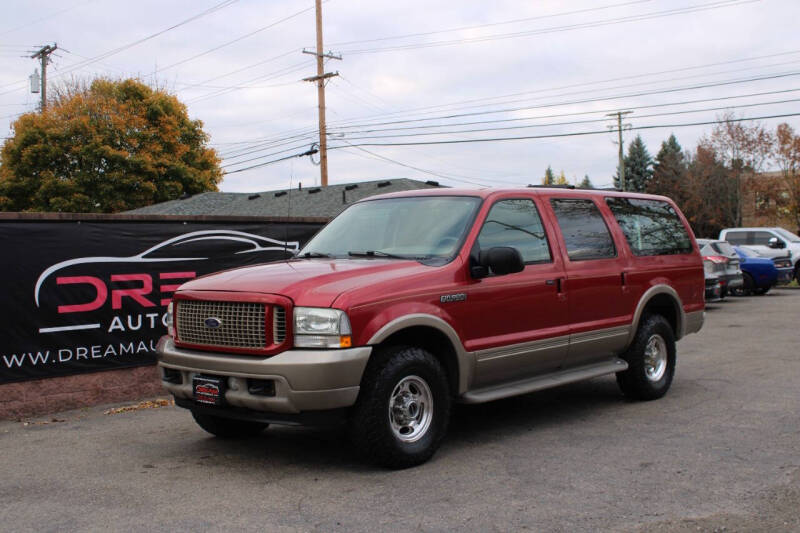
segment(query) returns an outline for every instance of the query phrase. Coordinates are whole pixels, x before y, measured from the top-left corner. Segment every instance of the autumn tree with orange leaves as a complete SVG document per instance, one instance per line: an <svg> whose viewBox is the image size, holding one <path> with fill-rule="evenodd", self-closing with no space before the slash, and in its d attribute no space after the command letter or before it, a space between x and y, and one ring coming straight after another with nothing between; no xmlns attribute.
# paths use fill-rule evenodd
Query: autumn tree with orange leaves
<svg viewBox="0 0 800 533"><path fill-rule="evenodd" d="M13 124L14 133L4 144L0 153L0 210L9 211L99 212L108 213L123 211L178 198L182 195L216 190L222 176L216 152L207 146L208 136L203 130L201 121L189 119L186 107L174 96L133 79L119 80L98 79L88 85L57 93L44 113L30 113L20 116Z"/></svg>

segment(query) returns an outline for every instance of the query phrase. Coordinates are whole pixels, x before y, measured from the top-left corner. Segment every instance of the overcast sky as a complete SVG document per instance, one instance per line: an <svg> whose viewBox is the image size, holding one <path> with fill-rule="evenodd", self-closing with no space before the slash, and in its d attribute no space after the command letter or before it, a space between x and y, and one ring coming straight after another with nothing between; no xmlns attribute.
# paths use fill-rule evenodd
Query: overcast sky
<svg viewBox="0 0 800 533"><path fill-rule="evenodd" d="M330 184L397 177L433 180L452 186L509 186L539 183L547 165L578 183L587 173L596 186L610 185L617 161L616 133L607 132L608 112L633 109L625 122L633 127L670 126L624 132L626 145L639 132L653 156L671 132L684 147L691 150L712 125L678 127L682 124L714 121L726 108L745 118L800 113L800 0L655 0L487 1L406 0L402 2L330 0L323 3L325 47L343 60L329 60L325 70L340 73L327 85ZM10 135L15 114L36 110L39 95L30 93L28 77L38 65L25 54L44 44L59 44L47 74L53 84L71 77L138 77L168 89L186 103L191 117L202 121L228 172L304 152L317 138L317 96L315 86L300 79L316 74L315 58L301 51L315 47L314 0L60 0L1 0L0 5L0 138ZM305 156L225 175L222 191L258 191L319 183L319 167ZM760 120L771 129L785 121L800 131L800 116ZM448 142L510 137L529 138L488 142ZM396 145L442 141L446 144ZM589 132L597 134L546 137Z"/></svg>

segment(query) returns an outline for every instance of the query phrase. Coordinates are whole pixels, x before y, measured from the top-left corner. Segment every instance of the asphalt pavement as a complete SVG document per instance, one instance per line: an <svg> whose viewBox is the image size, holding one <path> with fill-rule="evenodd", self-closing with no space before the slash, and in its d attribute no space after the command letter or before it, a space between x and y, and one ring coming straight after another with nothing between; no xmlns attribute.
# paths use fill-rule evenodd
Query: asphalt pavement
<svg viewBox="0 0 800 533"><path fill-rule="evenodd" d="M709 307L703 331L679 341L677 375L666 398L641 404L624 400L612 376L484 405L457 406L447 440L431 462L416 468L391 472L364 464L348 444L343 431L272 427L258 438L234 442L215 439L196 427L187 411L173 406L114 411L119 405L76 410L17 422L0 422L0 531L525 531L800 531L800 288L784 288L761 297L733 298Z"/></svg>

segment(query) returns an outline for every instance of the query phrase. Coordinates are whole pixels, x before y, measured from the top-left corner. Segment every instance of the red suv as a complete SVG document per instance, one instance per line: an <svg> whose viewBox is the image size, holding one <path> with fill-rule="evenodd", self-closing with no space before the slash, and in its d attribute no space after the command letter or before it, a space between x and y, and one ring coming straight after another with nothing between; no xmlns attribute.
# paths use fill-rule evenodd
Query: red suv
<svg viewBox="0 0 800 533"><path fill-rule="evenodd" d="M452 402L480 403L613 373L626 397L642 400L656 399L668 392L676 366L675 341L702 328L704 316L704 266L689 225L670 198L604 191L531 188L513 190L424 190L378 196L353 204L317 234L292 260L230 270L187 282L174 294L170 334L159 341L158 356L164 386L204 429L222 438L256 435L270 423L303 425L346 420L354 443L372 460L390 467L408 467L430 459L445 435Z"/></svg>

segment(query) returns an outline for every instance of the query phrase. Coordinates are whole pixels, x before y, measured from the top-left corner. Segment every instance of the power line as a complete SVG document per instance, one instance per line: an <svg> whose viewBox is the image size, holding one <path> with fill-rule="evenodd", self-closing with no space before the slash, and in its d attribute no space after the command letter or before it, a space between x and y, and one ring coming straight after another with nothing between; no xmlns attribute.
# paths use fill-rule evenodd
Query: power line
<svg viewBox="0 0 800 533"><path fill-rule="evenodd" d="M479 128L464 130L456 130L429 132L422 132L393 134L381 136L348 137L349 140L374 139L406 137L429 136L464 133L474 133L548 127L604 122L608 119L590 119L588 120L569 121L538 124L492 128ZM800 102L800 98L775 101L697 109L675 111L642 115L637 115L637 119L699 113L756 107ZM604 113L604 110L587 112L593 114ZM608 114L616 116L618 112L609 112ZM641 109L632 107L628 110ZM800 91L800 89L792 89L791 91ZM439 127L445 127L450 125L440 125ZM383 132L392 130L379 130Z"/></svg>
<svg viewBox="0 0 800 533"><path fill-rule="evenodd" d="M344 50L343 54L356 55L428 48L489 41L532 36L606 26L640 21L712 10L758 2L761 0L724 0L715 2L655 12L584 23L575 24L525 31L479 37L421 43L378 48L364 49Z"/></svg>
<svg viewBox="0 0 800 533"><path fill-rule="evenodd" d="M55 17L78 7L91 3L96 0L90 0L78 3L66 8L52 13L16 27L0 32L0 36L25 28Z"/></svg>
<svg viewBox="0 0 800 533"><path fill-rule="evenodd" d="M244 168L225 172L225 175L237 173L242 172L256 168L262 167L267 165L297 157L309 156L314 154L319 151L315 148L311 148L305 152L288 156L274 160Z"/></svg>
<svg viewBox="0 0 800 533"><path fill-rule="evenodd" d="M607 134L608 130L595 130L597 131L575 132L530 136L504 137L469 139L460 139L420 142L367 143L361 143L350 145L354 147L363 146L417 146L473 143L539 139L569 137L603 134ZM687 123L667 124L630 127L631 130L640 130L674 128L716 124L720 122L718 120ZM790 113L786 114L781 114L735 119L730 119L729 122L738 122L756 120L762 120L778 118L784 118L800 116L800 113ZM332 149L343 147L339 146L330 148Z"/></svg>
<svg viewBox="0 0 800 533"><path fill-rule="evenodd" d="M636 4L651 2L653 0L637 0L627 2L619 3L596 7L538 16L522 18L505 21L460 27L441 30L430 31L385 37L360 40L347 41L329 44L329 46L335 46L339 47L354 44L404 39L412 37L428 36L438 34L472 30L503 25L507 25L572 15L621 7Z"/></svg>
<svg viewBox="0 0 800 533"><path fill-rule="evenodd" d="M186 63L203 56L226 47L240 41L290 20L309 11L314 10L314 6L311 6L259 28L234 39L190 57L165 66L158 69L159 72L167 70Z"/></svg>
<svg viewBox="0 0 800 533"><path fill-rule="evenodd" d="M655 76L730 64L754 61L788 55L795 55L800 54L800 50L793 50L784 52L725 61L639 74L618 77L547 88L488 97L478 98L442 104L407 109L364 118L344 120L342 124L391 116L415 112L432 112L436 109L452 107L459 109L469 108L466 104L511 98L518 96L528 95L581 87L592 86L619 81Z"/></svg>
<svg viewBox="0 0 800 533"><path fill-rule="evenodd" d="M487 184L466 179L463 176L459 178L439 172L437 172L411 165L374 153L359 146L346 143L351 147L371 155L374 159L378 159L420 172L442 178L464 183L486 187L490 187ZM497 182L516 184L516 182L505 181L501 180L491 180Z"/></svg>
<svg viewBox="0 0 800 533"><path fill-rule="evenodd" d="M73 72L88 65L102 60L143 43L196 20L205 16L214 13L239 1L237 0L224 0L197 14L185 19L162 30L108 51L88 59L66 67L64 71L58 75L62 75ZM22 81L0 86L0 88L27 83L27 81Z"/></svg>
<svg viewBox="0 0 800 533"><path fill-rule="evenodd" d="M365 120L411 112L446 107L451 107L469 103L570 88L582 86L588 86L622 80L659 75L723 65L754 61L781 56L800 54L800 50L793 50L783 52L737 59L634 75L613 78L540 90L508 94L495 97L466 100L431 106L426 106L387 113L359 119L351 119L338 121L339 126L333 126L332 129L367 127L395 124L397 122L378 122L359 124L359 120ZM309 129L295 129L276 133L272 136L219 144L240 145L250 145L233 150L245 150L259 146L263 144L282 140L284 136L300 132L305 133L314 133ZM794 91L795 89L785 91L773 91L753 93L742 95L704 99L687 100L683 102L631 107L631 109L642 109L685 104L698 103L754 96L762 96ZM594 111L552 114L542 116L452 123L447 125L467 125L530 120L544 118L550 118L593 114ZM394 126L391 131L406 129L438 128L445 126L438 124L402 127ZM561 102L553 105L535 107L556 107L574 102ZM363 132L384 131L369 129L356 132ZM596 112L610 112L614 109L608 109ZM432 117L427 120L435 120L443 117ZM348 80L340 75L344 82ZM291 51L281 55L288 55Z"/></svg>
<svg viewBox="0 0 800 533"><path fill-rule="evenodd" d="M738 84L784 78L800 75L800 70L779 74L746 78L710 83L640 92L570 101L518 107L445 115L434 117L427 117L383 122L379 123L368 123L336 127L340 129L358 127L369 127L379 125L386 125L401 124L475 116L522 111L536 109L602 101L672 93Z"/></svg>

